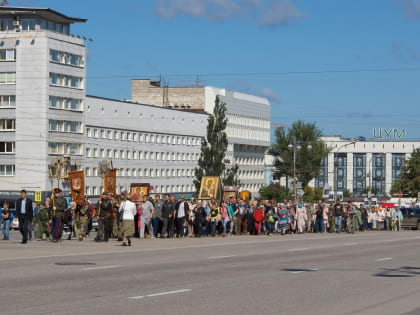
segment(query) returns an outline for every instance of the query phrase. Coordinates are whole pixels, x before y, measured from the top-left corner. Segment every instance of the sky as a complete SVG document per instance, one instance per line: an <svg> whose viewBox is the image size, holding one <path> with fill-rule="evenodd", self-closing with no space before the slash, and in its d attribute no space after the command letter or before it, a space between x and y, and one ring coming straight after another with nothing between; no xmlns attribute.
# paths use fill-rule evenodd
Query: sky
<svg viewBox="0 0 420 315"><path fill-rule="evenodd" d="M267 97L272 104L272 123L289 126L296 120L315 122L325 135L340 135L353 138L361 136L372 138L374 128L405 128L408 140L420 139L420 0L162 0L71 0L9 0L9 6L49 7L67 15L89 19L86 24L77 24L72 27L72 33L94 39L88 43L87 72L87 94L119 99L131 99L131 78L150 78L158 80L161 74L170 85L202 84L235 90Z"/></svg>

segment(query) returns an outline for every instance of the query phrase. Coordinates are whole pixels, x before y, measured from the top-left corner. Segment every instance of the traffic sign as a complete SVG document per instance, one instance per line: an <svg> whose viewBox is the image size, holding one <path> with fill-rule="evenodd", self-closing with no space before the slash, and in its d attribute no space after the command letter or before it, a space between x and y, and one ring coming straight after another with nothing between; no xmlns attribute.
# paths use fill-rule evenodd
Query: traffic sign
<svg viewBox="0 0 420 315"><path fill-rule="evenodd" d="M42 200L42 192L40 191L36 191L35 194L35 199L34 197L35 202L41 202Z"/></svg>

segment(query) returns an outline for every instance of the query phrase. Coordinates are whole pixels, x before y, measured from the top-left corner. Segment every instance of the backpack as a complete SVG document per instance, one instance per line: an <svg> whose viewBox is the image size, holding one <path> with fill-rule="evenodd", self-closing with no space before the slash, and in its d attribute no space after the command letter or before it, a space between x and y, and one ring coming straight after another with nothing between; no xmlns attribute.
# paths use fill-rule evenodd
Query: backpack
<svg viewBox="0 0 420 315"><path fill-rule="evenodd" d="M261 209L256 209L254 212L254 220L259 223L260 222L262 221L264 217L263 210Z"/></svg>

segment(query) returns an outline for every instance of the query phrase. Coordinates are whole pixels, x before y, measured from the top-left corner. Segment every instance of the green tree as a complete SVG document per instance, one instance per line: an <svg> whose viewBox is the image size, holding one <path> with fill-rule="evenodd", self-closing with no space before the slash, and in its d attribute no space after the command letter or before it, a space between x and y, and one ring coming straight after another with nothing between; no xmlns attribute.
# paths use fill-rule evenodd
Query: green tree
<svg viewBox="0 0 420 315"><path fill-rule="evenodd" d="M306 187L311 180L319 173L322 159L328 154L329 150L326 145L321 139L322 133L315 123L306 123L302 121L296 121L289 129L277 128L275 132L276 141L271 148L270 152L276 157L275 162L275 176L279 178L286 177L286 179L293 178L294 171L293 168L293 149L288 148L289 144L295 144L300 145L300 150L296 150L296 173L298 181L302 182L303 187ZM313 149L308 149L309 144Z"/></svg>
<svg viewBox="0 0 420 315"><path fill-rule="evenodd" d="M322 189L320 188L313 188L309 186L307 186L303 189L305 194L302 196L303 201L308 202L317 202L317 201L322 199Z"/></svg>
<svg viewBox="0 0 420 315"><path fill-rule="evenodd" d="M269 200L282 201L286 198L287 200L291 198L291 194L290 190L283 186L277 183L273 183L268 186L262 187L259 191L260 197L265 200Z"/></svg>
<svg viewBox="0 0 420 315"><path fill-rule="evenodd" d="M352 194L350 190L349 189L345 189L344 191L343 189L343 197L347 197L345 198L349 197L352 197Z"/></svg>
<svg viewBox="0 0 420 315"><path fill-rule="evenodd" d="M420 149L415 149L412 154L410 159L405 161L405 165L402 172L400 179L394 182L391 192L402 192L407 194L411 197L417 197L417 195L420 190Z"/></svg>
<svg viewBox="0 0 420 315"><path fill-rule="evenodd" d="M227 112L226 104L220 101L219 97L216 98L213 114L208 117L207 135L205 139L202 140L200 157L198 161L198 166L195 170L195 176L194 185L199 192L202 176L220 176L222 180L222 185L227 186L236 186L240 185L237 174L239 168L236 164L229 168L230 161L226 157L226 153L228 145L228 140L225 130L227 125L226 110Z"/></svg>

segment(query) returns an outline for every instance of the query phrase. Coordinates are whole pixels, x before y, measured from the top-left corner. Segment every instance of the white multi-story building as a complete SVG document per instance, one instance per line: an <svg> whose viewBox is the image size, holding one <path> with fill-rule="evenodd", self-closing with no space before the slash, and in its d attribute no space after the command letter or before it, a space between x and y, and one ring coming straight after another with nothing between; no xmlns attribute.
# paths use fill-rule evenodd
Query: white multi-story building
<svg viewBox="0 0 420 315"><path fill-rule="evenodd" d="M355 196L360 196L367 193L369 185L381 196L389 195L393 184L399 178L406 159L409 159L414 150L420 148L420 141L387 140L354 141L351 139L346 139L339 136L323 137L322 139L331 150L327 157L323 159L319 175L309 184L314 187L323 188L327 182L330 188L334 189L335 178L334 173L334 165L337 160L336 178L337 191L349 190Z"/></svg>
<svg viewBox="0 0 420 315"><path fill-rule="evenodd" d="M241 184L241 189L248 190L256 197L260 188L264 186L265 181L264 156L270 145L270 102L265 98L224 89L207 86L187 87L171 87L161 86L159 82L135 79L132 83L132 101L156 105L161 107L193 110L200 112L213 113L216 97L226 104L228 124L227 126L228 146L227 158L234 164L239 165L239 177Z"/></svg>
<svg viewBox="0 0 420 315"><path fill-rule="evenodd" d="M182 193L193 192L193 170L196 166L200 150L200 142L206 131L207 114L163 108L90 96L85 95L86 78L85 71L86 50L85 41L71 34L70 24L87 20L69 17L50 9L9 7L0 7L0 199L14 198L23 187L31 192L38 191L44 192L50 191L49 166L58 156L67 158L80 169L87 169L86 187L88 195L98 195L101 189L101 180L98 176L98 162L112 157L114 167L119 169L118 180L118 191L136 182L146 182L155 187L155 192Z"/></svg>

